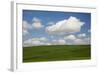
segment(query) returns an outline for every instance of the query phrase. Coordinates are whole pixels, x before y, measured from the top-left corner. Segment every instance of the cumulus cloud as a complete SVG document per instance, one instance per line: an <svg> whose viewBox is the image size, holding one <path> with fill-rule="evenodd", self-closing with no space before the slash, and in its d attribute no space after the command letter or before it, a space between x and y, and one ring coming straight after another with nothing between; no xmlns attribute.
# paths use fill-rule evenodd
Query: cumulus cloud
<svg viewBox="0 0 100 73"><path fill-rule="evenodd" d="M40 41L47 41L48 39L44 37L42 37L41 36Z"/></svg>
<svg viewBox="0 0 100 73"><path fill-rule="evenodd" d="M28 30L24 29L22 34L25 35L29 34Z"/></svg>
<svg viewBox="0 0 100 73"><path fill-rule="evenodd" d="M42 45L43 43L38 40L34 40L36 41L32 41L32 45Z"/></svg>
<svg viewBox="0 0 100 73"><path fill-rule="evenodd" d="M67 35L69 36L65 36L64 39L67 40L75 40L76 39L75 35Z"/></svg>
<svg viewBox="0 0 100 73"><path fill-rule="evenodd" d="M82 38L80 37L86 37L86 34L84 33L80 34L78 34L78 37Z"/></svg>
<svg viewBox="0 0 100 73"><path fill-rule="evenodd" d="M52 43L48 42L43 45L52 45Z"/></svg>
<svg viewBox="0 0 100 73"><path fill-rule="evenodd" d="M78 18L71 16L67 19L65 19L57 22L56 24L46 27L46 32L47 32L51 34L62 33L70 33L79 32L80 31L82 26L83 26L84 22L80 21Z"/></svg>
<svg viewBox="0 0 100 73"><path fill-rule="evenodd" d="M83 35L83 33L81 34L77 37L78 36L72 35L72 34L64 37L65 41L66 39L66 44L71 45L85 45L90 44L90 37L86 37L86 36L85 32ZM83 38L80 38L81 37Z"/></svg>
<svg viewBox="0 0 100 73"><path fill-rule="evenodd" d="M62 44L66 44L66 41L62 39L61 39L57 41L59 42L57 43Z"/></svg>
<svg viewBox="0 0 100 73"><path fill-rule="evenodd" d="M22 23L23 24L22 27L24 29L32 29L31 23L30 25L27 21L24 20Z"/></svg>
<svg viewBox="0 0 100 73"><path fill-rule="evenodd" d="M87 44L91 44L91 38L89 37L83 39L87 42Z"/></svg>
<svg viewBox="0 0 100 73"><path fill-rule="evenodd" d="M23 41L23 46L25 47L29 46L32 46L32 40L30 39Z"/></svg>
<svg viewBox="0 0 100 73"><path fill-rule="evenodd" d="M49 41L45 41L44 39L39 38L35 38L29 39L23 42L24 43L23 46L34 46L47 45L87 45L91 44L90 39L89 37L82 39L78 38L72 39L74 40L70 39L71 41L70 43L68 40L60 39L55 39L57 40L54 39Z"/></svg>
<svg viewBox="0 0 100 73"><path fill-rule="evenodd" d="M52 40L51 44L52 42L52 45L62 45L66 44L66 41L63 39L60 39L56 40Z"/></svg>
<svg viewBox="0 0 100 73"><path fill-rule="evenodd" d="M80 39L76 39L74 42L75 45L87 45L91 44L90 38L88 37L89 38Z"/></svg>
<svg viewBox="0 0 100 73"><path fill-rule="evenodd" d="M46 45L47 44L47 45L51 43L47 43L46 43L48 39L44 37L40 37L42 38L32 38L27 40L23 42L24 44L24 46L35 46L42 45Z"/></svg>
<svg viewBox="0 0 100 73"><path fill-rule="evenodd" d="M90 40L90 38L89 37L79 38L78 37L71 42L70 43L70 44L77 45L87 45L91 43Z"/></svg>
<svg viewBox="0 0 100 73"><path fill-rule="evenodd" d="M24 20L22 23L23 35L25 35L29 33L28 30L31 29L32 29L32 27L28 22Z"/></svg>
<svg viewBox="0 0 100 73"><path fill-rule="evenodd" d="M66 44L66 41L63 39L53 40L47 41L47 38L40 37L42 38L35 38L29 39L23 42L23 46L27 47L28 46L33 46L46 45L62 45Z"/></svg>
<svg viewBox="0 0 100 73"><path fill-rule="evenodd" d="M33 28L38 29L42 28L43 26L40 19L39 19L35 17L32 19L33 24L32 22L32 24Z"/></svg>
<svg viewBox="0 0 100 73"><path fill-rule="evenodd" d="M33 41L39 40L40 41L47 41L48 39L44 37L39 37L41 38L32 38Z"/></svg>
<svg viewBox="0 0 100 73"><path fill-rule="evenodd" d="M76 39L74 42L75 45L83 45L88 43L81 39Z"/></svg>
<svg viewBox="0 0 100 73"><path fill-rule="evenodd" d="M30 39L26 40L22 43L27 44L29 44L33 41Z"/></svg>
<svg viewBox="0 0 100 73"><path fill-rule="evenodd" d="M36 46L44 44L42 43L44 42L42 42L38 40L34 40L34 41L31 39L24 41L24 45L22 46Z"/></svg>

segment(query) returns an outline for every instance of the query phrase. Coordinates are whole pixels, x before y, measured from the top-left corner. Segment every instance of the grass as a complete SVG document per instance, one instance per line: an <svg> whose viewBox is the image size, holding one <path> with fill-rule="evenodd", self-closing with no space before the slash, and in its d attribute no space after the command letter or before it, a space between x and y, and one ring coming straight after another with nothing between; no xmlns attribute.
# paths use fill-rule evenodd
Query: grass
<svg viewBox="0 0 100 73"><path fill-rule="evenodd" d="M50 46L37 46L27 47L23 47L23 62L27 63L28 62L35 62L50 61L56 61L71 60L82 60L91 59L91 50L90 45L52 45Z"/></svg>

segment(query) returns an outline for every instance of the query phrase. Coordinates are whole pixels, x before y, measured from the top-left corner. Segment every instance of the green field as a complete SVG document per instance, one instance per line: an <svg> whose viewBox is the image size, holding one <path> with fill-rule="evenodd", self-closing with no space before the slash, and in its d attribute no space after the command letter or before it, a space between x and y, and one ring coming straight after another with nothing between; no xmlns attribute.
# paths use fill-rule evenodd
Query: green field
<svg viewBox="0 0 100 73"><path fill-rule="evenodd" d="M72 60L84 60L91 59L91 49L90 45L52 45L50 46L37 46L27 47L23 47L23 62L26 63L31 62L35 62L50 61L57 61Z"/></svg>

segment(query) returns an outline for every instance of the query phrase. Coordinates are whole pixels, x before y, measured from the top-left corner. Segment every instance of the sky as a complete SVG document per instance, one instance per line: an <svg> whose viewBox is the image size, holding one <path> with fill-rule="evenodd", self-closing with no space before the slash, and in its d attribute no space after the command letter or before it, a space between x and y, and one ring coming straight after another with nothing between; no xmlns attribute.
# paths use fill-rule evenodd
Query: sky
<svg viewBox="0 0 100 73"><path fill-rule="evenodd" d="M23 46L31 46L48 45L86 45L90 44L91 24L91 14L89 13L70 12L66 12L50 11L44 11L28 10L23 10L23 20L22 18L23 33L22 38L23 36Z"/></svg>

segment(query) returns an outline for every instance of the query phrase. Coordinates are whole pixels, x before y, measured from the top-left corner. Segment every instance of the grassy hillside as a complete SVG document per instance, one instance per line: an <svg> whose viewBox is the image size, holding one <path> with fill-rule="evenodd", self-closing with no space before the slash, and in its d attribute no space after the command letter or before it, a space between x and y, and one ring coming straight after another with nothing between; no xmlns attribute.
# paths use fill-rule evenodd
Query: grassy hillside
<svg viewBox="0 0 100 73"><path fill-rule="evenodd" d="M27 47L23 47L23 62L34 62L49 61L60 61L63 60L61 61L66 60L84 60L92 58L91 57L91 50L90 45L54 45L50 46L37 46Z"/></svg>

